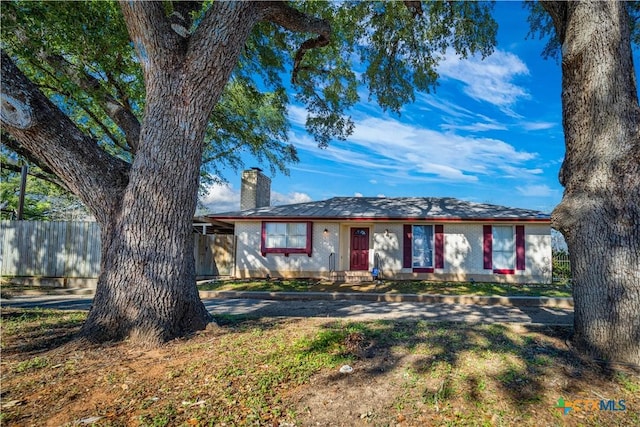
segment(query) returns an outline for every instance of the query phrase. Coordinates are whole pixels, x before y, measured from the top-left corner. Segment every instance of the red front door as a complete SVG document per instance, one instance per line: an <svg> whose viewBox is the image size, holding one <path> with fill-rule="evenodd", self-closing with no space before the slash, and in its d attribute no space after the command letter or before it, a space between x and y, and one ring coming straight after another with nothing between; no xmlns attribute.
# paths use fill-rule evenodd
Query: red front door
<svg viewBox="0 0 640 427"><path fill-rule="evenodd" d="M369 228L351 228L350 265L350 270L368 270L369 266Z"/></svg>

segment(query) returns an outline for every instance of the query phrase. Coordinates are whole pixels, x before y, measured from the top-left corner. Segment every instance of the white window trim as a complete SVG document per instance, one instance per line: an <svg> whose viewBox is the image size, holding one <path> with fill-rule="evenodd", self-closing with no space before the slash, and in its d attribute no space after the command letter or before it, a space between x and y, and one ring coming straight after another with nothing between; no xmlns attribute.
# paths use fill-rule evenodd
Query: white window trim
<svg viewBox="0 0 640 427"><path fill-rule="evenodd" d="M515 271L516 267L516 234L514 225L498 224L494 224L492 227L492 265L494 270L510 270ZM501 250L496 250L496 241L498 240L496 237L496 231L499 227L504 229L508 228L511 229L511 243L512 249L511 251ZM497 262L500 258L496 258L496 253L508 255L511 262L509 266L501 265Z"/></svg>

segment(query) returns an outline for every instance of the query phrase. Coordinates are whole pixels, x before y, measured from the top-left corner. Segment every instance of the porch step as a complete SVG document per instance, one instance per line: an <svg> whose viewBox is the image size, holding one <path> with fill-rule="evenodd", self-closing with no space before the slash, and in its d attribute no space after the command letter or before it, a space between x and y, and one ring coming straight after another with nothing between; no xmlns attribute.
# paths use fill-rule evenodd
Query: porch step
<svg viewBox="0 0 640 427"><path fill-rule="evenodd" d="M330 273L330 280L337 281L342 281L346 283L351 283L368 282L373 281L373 277L370 271L334 271Z"/></svg>

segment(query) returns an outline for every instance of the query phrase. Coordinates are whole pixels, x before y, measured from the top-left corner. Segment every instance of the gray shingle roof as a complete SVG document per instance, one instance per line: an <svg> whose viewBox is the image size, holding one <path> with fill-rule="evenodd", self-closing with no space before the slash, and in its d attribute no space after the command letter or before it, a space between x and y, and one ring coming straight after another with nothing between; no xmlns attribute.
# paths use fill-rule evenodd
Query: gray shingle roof
<svg viewBox="0 0 640 427"><path fill-rule="evenodd" d="M410 197L391 198L379 197L335 197L327 200L259 208L240 211L207 215L210 219L231 220L240 220L253 218L268 219L282 218L303 219L338 219L342 220L355 219L395 219L399 220L404 219L483 220L496 219L549 221L550 215L539 211L462 201L454 198Z"/></svg>

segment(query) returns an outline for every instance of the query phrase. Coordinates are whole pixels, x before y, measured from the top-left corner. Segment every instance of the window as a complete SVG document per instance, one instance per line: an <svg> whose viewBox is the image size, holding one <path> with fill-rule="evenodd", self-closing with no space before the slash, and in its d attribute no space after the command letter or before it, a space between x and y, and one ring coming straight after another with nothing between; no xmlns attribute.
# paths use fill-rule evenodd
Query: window
<svg viewBox="0 0 640 427"><path fill-rule="evenodd" d="M493 269L496 270L513 270L515 267L515 242L513 228L512 226L493 226L492 235Z"/></svg>
<svg viewBox="0 0 640 427"><path fill-rule="evenodd" d="M295 248L300 249L306 247L306 223L265 223L266 239L266 248Z"/></svg>
<svg viewBox="0 0 640 427"><path fill-rule="evenodd" d="M444 228L442 224L430 225L415 225L405 224L403 227L403 257L402 264L403 268L411 268L413 272L424 273L433 273L435 269L444 269Z"/></svg>
<svg viewBox="0 0 640 427"><path fill-rule="evenodd" d="M433 267L433 225L414 225L412 228L412 268L429 268Z"/></svg>
<svg viewBox="0 0 640 427"><path fill-rule="evenodd" d="M291 253L305 253L311 257L311 246L312 222L262 222L262 252L263 256L269 253L283 253L286 257Z"/></svg>
<svg viewBox="0 0 640 427"><path fill-rule="evenodd" d="M483 269L492 269L494 273L501 274L514 274L516 270L522 271L526 269L525 228L523 225L510 226L497 225L485 225L483 228Z"/></svg>

